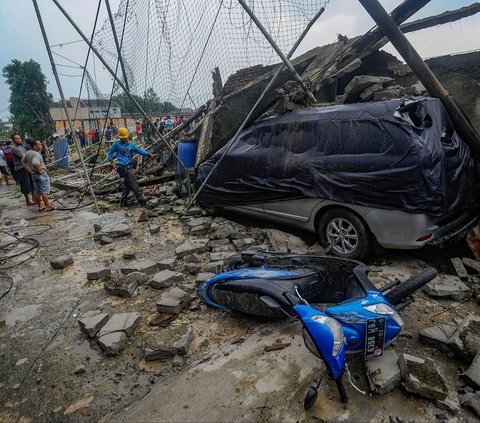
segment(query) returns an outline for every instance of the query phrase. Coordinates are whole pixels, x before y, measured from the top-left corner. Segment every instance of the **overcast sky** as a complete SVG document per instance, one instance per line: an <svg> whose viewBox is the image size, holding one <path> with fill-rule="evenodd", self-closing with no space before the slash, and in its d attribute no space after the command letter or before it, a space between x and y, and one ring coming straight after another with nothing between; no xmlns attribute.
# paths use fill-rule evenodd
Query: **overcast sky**
<svg viewBox="0 0 480 423"><path fill-rule="evenodd" d="M26 60L33 59L40 63L49 83L48 88L57 100L59 96L31 0L0 0L0 69L13 59ZM357 0L331 0L326 11L313 28L299 49L298 55L316 46L334 42L338 33L351 37L362 34L375 25L373 21ZM409 34L408 37L423 58L480 49L480 14L454 23ZM51 0L38 0L51 45L76 41L79 37ZM61 0L61 3L85 33L89 35L92 29L98 0ZM432 0L425 8L411 19L415 19L440 13L474 3L466 0ZM66 96L78 96L81 71L75 68L59 67L59 72L67 76L61 76ZM53 48L54 51L80 63L84 62L87 49L83 42ZM96 70L99 86L102 92L109 92L112 82L97 60L90 63L89 69L93 75ZM0 75L0 118L8 117L9 92L8 87ZM400 4L401 0L382 0L381 2L388 11ZM100 23L108 16L103 5L100 15ZM110 0L113 9L117 10L120 0ZM396 55L392 46L388 45L386 50ZM69 63L55 56L61 64Z"/></svg>

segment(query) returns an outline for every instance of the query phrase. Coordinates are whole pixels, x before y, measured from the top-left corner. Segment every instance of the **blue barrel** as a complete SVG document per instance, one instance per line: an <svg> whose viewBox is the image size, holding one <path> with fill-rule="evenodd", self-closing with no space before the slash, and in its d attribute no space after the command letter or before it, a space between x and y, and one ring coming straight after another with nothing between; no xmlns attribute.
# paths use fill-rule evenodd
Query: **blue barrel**
<svg viewBox="0 0 480 423"><path fill-rule="evenodd" d="M178 156L180 160L187 168L191 168L195 166L197 150L197 141L194 139L184 139L179 141L178 148ZM179 163L178 170L181 170L182 167Z"/></svg>
<svg viewBox="0 0 480 423"><path fill-rule="evenodd" d="M63 138L57 140L53 140L53 148L54 154L55 166L62 167L69 167L68 147L68 143L67 139Z"/></svg>

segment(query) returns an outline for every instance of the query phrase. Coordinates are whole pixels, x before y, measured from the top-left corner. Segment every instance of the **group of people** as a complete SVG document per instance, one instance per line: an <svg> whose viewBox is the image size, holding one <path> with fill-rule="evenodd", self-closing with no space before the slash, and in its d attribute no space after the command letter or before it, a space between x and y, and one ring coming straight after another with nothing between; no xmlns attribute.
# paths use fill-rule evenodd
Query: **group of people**
<svg viewBox="0 0 480 423"><path fill-rule="evenodd" d="M153 124L158 131L163 134L172 130L176 127L182 124L184 120L184 116L176 116L172 119L173 118L169 115L164 118L157 118ZM154 131L152 125L148 119L144 118L141 123L138 119L135 125L135 131L138 139L142 139L146 140Z"/></svg>
<svg viewBox="0 0 480 423"><path fill-rule="evenodd" d="M50 182L45 163L49 155L49 150L43 141L39 140L35 140L27 138L24 144L20 135L16 133L11 135L11 141L7 141L2 147L0 151L0 170L7 184L11 186L10 177L11 175L18 186L19 184L22 193L28 206L37 204L39 211L49 211L53 210L49 202Z"/></svg>
<svg viewBox="0 0 480 423"><path fill-rule="evenodd" d="M101 139L101 132L95 127L92 128L90 132L81 127L76 131L80 141L80 144L82 148L86 147L89 143L94 144L98 143ZM116 137L118 132L118 128L111 119L109 124L105 127L104 136L106 141L110 142Z"/></svg>

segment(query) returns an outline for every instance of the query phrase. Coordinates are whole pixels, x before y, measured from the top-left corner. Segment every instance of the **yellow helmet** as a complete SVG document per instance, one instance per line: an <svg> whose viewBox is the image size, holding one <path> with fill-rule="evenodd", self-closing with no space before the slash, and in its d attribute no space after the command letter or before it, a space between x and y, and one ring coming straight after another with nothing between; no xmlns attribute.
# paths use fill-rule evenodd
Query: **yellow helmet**
<svg viewBox="0 0 480 423"><path fill-rule="evenodd" d="M126 128L122 127L118 129L118 136L120 139L124 139L129 138L129 132Z"/></svg>

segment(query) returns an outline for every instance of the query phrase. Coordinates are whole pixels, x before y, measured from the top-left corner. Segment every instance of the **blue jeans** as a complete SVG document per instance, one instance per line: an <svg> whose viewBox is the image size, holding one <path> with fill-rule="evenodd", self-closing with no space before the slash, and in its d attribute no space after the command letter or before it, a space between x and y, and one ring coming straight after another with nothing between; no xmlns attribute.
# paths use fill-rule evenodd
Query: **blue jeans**
<svg viewBox="0 0 480 423"><path fill-rule="evenodd" d="M49 194L50 188L50 181L48 176L47 173L40 174L34 173L36 174L32 174L33 183L34 187L34 193L38 195L47 194Z"/></svg>

